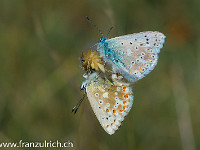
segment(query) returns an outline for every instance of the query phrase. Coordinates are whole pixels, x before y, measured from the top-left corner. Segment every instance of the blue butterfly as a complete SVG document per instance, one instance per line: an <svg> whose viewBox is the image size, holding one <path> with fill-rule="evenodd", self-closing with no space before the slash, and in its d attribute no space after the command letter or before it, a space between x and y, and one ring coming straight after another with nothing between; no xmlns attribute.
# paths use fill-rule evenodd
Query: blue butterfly
<svg viewBox="0 0 200 150"><path fill-rule="evenodd" d="M110 135L115 133L130 110L132 106L134 96L131 87L131 82L135 82L144 77L152 71L156 65L158 60L158 55L165 41L165 35L159 32L155 31L149 31L143 32L122 36L116 37L111 39L107 39L98 28L95 24L92 23L90 19L86 17L91 24L98 29L102 36L97 44L97 51L89 50L87 53L83 53L81 59L82 67L88 72L83 76L87 79L82 83L81 89L85 91L83 97L77 105L73 108L72 112L76 113L78 109L86 94L93 110L97 118L104 129ZM108 64L111 66L112 78L111 82L105 75L108 70L107 65ZM128 82L124 81L124 77ZM120 73L121 75L117 74Z"/></svg>
<svg viewBox="0 0 200 150"><path fill-rule="evenodd" d="M121 73L124 77L126 79L131 82L135 82L144 77L152 71L156 65L158 60L158 55L165 41L165 35L159 32L155 31L145 31L147 32L143 32L116 37L111 39L107 39L106 37L102 37L99 42L97 48L97 49L100 53L101 56L103 56L103 60L107 63L111 65L113 73Z"/></svg>
<svg viewBox="0 0 200 150"><path fill-rule="evenodd" d="M149 31L131 34L108 39L104 37L102 33L95 24L92 23L90 19L86 17L91 24L95 27L97 28L102 35L102 39L101 37L97 46L97 51L99 51L101 56L103 57L104 62L110 65L113 73L120 73L124 78L130 82L135 82L144 77L152 71L156 65L158 61L158 55L165 41L166 36L164 34L157 31Z"/></svg>

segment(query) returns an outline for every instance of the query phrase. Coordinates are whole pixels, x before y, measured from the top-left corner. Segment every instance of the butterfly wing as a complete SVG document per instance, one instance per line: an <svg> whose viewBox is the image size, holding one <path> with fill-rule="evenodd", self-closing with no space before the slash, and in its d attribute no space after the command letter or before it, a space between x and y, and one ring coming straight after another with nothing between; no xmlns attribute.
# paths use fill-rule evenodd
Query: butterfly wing
<svg viewBox="0 0 200 150"><path fill-rule="evenodd" d="M129 86L128 84L124 84L116 82L112 83L107 79L99 76L95 73L92 73L88 79L86 89L87 95L91 106L95 114L101 125L108 134L114 134L115 132L121 124L121 122L125 119L123 118L127 115L131 108L133 103L133 95L132 90Z"/></svg>
<svg viewBox="0 0 200 150"><path fill-rule="evenodd" d="M160 51L160 50L163 46L165 40L165 36L161 33L156 31L155 32L151 31L146 31L148 32L144 32L121 36L103 41L104 42L100 42L97 48L100 52L100 55L102 55L105 62L108 62L112 67L113 72L116 73L121 73L127 80L131 82L135 82L140 79L144 77L152 71L156 65L158 60L158 55Z"/></svg>

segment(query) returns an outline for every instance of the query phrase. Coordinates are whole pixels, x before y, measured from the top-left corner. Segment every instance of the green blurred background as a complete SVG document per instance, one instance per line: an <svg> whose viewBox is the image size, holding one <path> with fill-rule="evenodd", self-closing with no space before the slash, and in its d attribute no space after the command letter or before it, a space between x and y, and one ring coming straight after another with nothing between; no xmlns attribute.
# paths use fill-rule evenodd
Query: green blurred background
<svg viewBox="0 0 200 150"><path fill-rule="evenodd" d="M200 149L200 65L200 0L98 0L43 0L39 1L23 0L0 0L0 142L37 141L52 140L66 141L70 140L75 146L69 149L106 150L115 150L119 149L136 150L177 150L181 149L186 150L191 150ZM97 42L100 36L97 30L89 24L85 17L87 14L93 21L106 34L111 26L115 26L108 38L144 31L160 31L166 35L166 42L160 54L158 65L147 77L133 85L133 90L135 94L135 102L129 114L124 121L121 128L114 135L110 136L103 130L95 116L86 98L75 116L71 111L75 104L80 100L82 93L80 90L80 85L84 79L81 75L85 72L80 68L80 63L79 58L82 52Z"/></svg>

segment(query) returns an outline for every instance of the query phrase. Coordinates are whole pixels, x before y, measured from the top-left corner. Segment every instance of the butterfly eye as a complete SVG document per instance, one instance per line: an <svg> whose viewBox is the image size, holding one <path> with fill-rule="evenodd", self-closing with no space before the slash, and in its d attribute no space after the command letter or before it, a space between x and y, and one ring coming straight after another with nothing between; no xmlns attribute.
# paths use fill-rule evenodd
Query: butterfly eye
<svg viewBox="0 0 200 150"><path fill-rule="evenodd" d="M121 44L122 45L124 45L123 41Z"/></svg>
<svg viewBox="0 0 200 150"><path fill-rule="evenodd" d="M99 42L102 42L106 40L106 39L107 38L103 37L101 38L100 38Z"/></svg>
<svg viewBox="0 0 200 150"><path fill-rule="evenodd" d="M143 59L143 56L141 56L140 59Z"/></svg>
<svg viewBox="0 0 200 150"><path fill-rule="evenodd" d="M141 55L144 56L145 54L146 53L142 52Z"/></svg>
<svg viewBox="0 0 200 150"><path fill-rule="evenodd" d="M133 61L130 63L135 64L135 62Z"/></svg>
<svg viewBox="0 0 200 150"><path fill-rule="evenodd" d="M119 100L119 97L115 97L115 100Z"/></svg>
<svg viewBox="0 0 200 150"><path fill-rule="evenodd" d="M130 45L132 45L132 42L130 42Z"/></svg>
<svg viewBox="0 0 200 150"><path fill-rule="evenodd" d="M138 59L136 60L137 64L140 60Z"/></svg>
<svg viewBox="0 0 200 150"><path fill-rule="evenodd" d="M137 41L137 39L135 37L135 41Z"/></svg>
<svg viewBox="0 0 200 150"><path fill-rule="evenodd" d="M136 45L135 50L138 50L138 46L137 47Z"/></svg>
<svg viewBox="0 0 200 150"><path fill-rule="evenodd" d="M85 82L83 82L80 89L82 90L86 89L86 87L87 83Z"/></svg>

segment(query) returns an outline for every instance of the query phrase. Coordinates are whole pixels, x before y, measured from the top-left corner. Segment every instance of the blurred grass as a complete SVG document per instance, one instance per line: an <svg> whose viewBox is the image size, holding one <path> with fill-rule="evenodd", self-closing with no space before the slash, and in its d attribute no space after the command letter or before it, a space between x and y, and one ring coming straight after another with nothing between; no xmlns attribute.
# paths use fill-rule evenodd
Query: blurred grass
<svg viewBox="0 0 200 150"><path fill-rule="evenodd" d="M0 142L4 142L8 141L13 142L20 140L27 141L34 141L55 140L66 141L71 140L74 144L74 149L125 149L150 150L160 149L164 150L173 149L200 149L200 133L199 129L200 123L200 92L200 35L200 1L179 0L175 1L171 0L166 1L150 0L137 0L132 1L128 0L122 1L118 0L92 1L79 1L50 0L36 1L14 0L12 1L0 0L0 99ZM162 32L167 36L165 45L160 54L160 58L158 64L151 74L144 79L136 83L133 87L135 95L135 102L131 111L123 123L121 128L112 136L107 135L103 130L97 120L86 98L77 114L73 115L70 111L83 94L78 90L83 80L82 75L84 72L79 68L79 57L82 51L87 49L99 40L100 35L84 18L86 15L90 17L105 34L111 26L115 27L108 37L113 37L148 30L158 31ZM185 125L183 121L180 125L180 114L188 114L186 121L189 117L189 126ZM184 140L189 141L193 140L184 146ZM191 133L187 136L187 132Z"/></svg>

